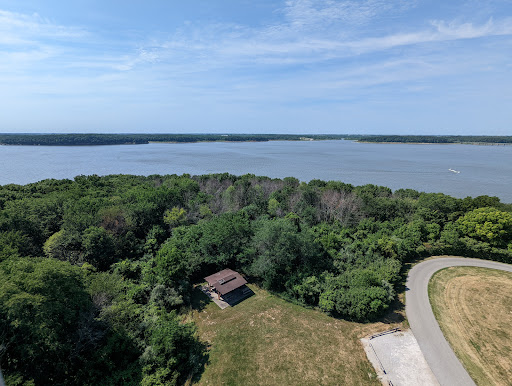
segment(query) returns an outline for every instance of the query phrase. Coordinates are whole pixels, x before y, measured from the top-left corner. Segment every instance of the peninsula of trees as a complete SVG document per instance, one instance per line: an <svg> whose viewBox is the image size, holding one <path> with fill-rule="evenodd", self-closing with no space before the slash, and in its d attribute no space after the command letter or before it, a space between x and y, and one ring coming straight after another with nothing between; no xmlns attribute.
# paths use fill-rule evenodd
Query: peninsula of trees
<svg viewBox="0 0 512 386"><path fill-rule="evenodd" d="M418 143L451 144L459 143L472 144L512 144L512 136L460 136L394 135L325 134L0 134L0 145L51 146L83 146L106 145L145 144L156 142L186 143L195 142L261 142L281 140L290 141L336 140L353 140L361 142L390 143Z"/></svg>
<svg viewBox="0 0 512 386"><path fill-rule="evenodd" d="M105 145L140 144L147 144L153 142L176 142L180 143L193 142L214 142L218 141L237 142L260 142L280 140L293 141L341 139L345 136L341 135L305 135L277 134L0 134L0 145L25 145L32 146L36 145L47 146L82 146Z"/></svg>
<svg viewBox="0 0 512 386"><path fill-rule="evenodd" d="M397 292L404 284L404 265L418 258L432 255L453 254L512 262L512 205L488 196L460 199L441 194L423 193L408 189L393 191L385 187L372 185L354 186L340 182L315 180L304 184L294 178L274 179L249 175L216 174L199 176L153 175L148 177L127 175L79 176L72 180L44 180L33 184L0 186L0 365L8 384L143 384L181 384L202 372L207 351L204 343L198 340L194 325L184 317L192 301L193 286L220 269L231 268L244 274L252 282L294 303L319 309L335 317L361 321L378 320L393 304Z"/></svg>
<svg viewBox="0 0 512 386"><path fill-rule="evenodd" d="M459 143L468 144L512 144L512 136L459 136L443 135L439 136L425 135L357 135L355 136L345 136L344 139L351 139L363 142L390 143L421 143L444 144L455 144Z"/></svg>

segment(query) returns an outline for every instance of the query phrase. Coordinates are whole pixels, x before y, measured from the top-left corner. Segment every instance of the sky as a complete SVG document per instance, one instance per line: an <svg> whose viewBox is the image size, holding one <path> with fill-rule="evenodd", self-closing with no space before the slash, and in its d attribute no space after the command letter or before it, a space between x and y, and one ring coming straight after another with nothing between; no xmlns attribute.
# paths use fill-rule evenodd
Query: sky
<svg viewBox="0 0 512 386"><path fill-rule="evenodd" d="M512 135L512 0L491 1L375 0L336 1L332 0L68 0L0 0L0 132L110 133L310 133Z"/></svg>

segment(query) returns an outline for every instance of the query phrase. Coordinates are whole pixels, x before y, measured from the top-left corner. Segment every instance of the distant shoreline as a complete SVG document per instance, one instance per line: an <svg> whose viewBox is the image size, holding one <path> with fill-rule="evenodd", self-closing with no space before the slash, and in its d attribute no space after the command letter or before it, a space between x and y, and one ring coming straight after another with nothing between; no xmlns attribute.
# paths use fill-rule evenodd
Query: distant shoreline
<svg viewBox="0 0 512 386"><path fill-rule="evenodd" d="M269 139L264 141L258 140L246 140L240 141L218 140L209 140L187 141L153 141L134 143L135 142L117 143L110 143L88 144L69 144L65 143L61 144L17 144L0 143L0 146L42 146L63 147L108 146L116 146L137 145L160 144L181 144L204 143L254 143L277 142L314 142L330 140L344 140L342 139L316 139L306 140L284 139Z"/></svg>
<svg viewBox="0 0 512 386"><path fill-rule="evenodd" d="M301 141L306 142L324 140L343 140L347 135L307 134L309 135L287 134L0 134L0 145L15 146L88 146L111 145L130 145L156 143L185 143L208 142L257 142L280 141Z"/></svg>
<svg viewBox="0 0 512 386"><path fill-rule="evenodd" d="M512 146L512 143L496 142L404 142L399 142L377 141L369 141L353 140L358 143L375 144L394 144L417 145L465 145L486 146Z"/></svg>
<svg viewBox="0 0 512 386"><path fill-rule="evenodd" d="M496 146L512 145L512 136L455 136L445 135L441 136L423 135L382 135L316 134L15 134L0 134L0 145L17 146L84 146L129 145L157 143L164 143L175 144L179 143L220 142L226 143L247 142L292 141L300 141L304 142L328 140L348 140L363 143L392 144L460 144Z"/></svg>

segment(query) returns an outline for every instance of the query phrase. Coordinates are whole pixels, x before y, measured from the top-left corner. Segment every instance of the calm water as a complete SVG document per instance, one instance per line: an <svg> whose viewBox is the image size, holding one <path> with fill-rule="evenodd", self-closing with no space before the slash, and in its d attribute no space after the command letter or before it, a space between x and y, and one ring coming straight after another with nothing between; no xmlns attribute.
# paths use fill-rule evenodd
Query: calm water
<svg viewBox="0 0 512 386"><path fill-rule="evenodd" d="M140 175L188 173L192 175L227 172L238 175L249 173L279 178L292 176L306 182L312 179L337 180L356 185L373 184L388 186L393 189L406 188L429 192L441 192L458 197L489 195L500 197L503 202L512 203L512 146L434 145L370 144L340 141L289 142L278 141L259 143L209 143L163 144L83 147L0 146L0 185L11 183L23 184L47 178L70 178L82 174L95 174L102 175L123 173ZM461 173L449 172L449 167Z"/></svg>

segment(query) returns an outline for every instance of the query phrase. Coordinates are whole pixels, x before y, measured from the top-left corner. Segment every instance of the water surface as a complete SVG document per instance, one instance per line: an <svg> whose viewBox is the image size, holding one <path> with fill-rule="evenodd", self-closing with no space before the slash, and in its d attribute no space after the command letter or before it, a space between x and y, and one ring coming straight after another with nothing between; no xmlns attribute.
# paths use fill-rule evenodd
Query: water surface
<svg viewBox="0 0 512 386"><path fill-rule="evenodd" d="M387 186L393 189L406 188L429 192L441 192L457 197L485 195L498 196L504 202L512 202L512 146L495 146L416 144L388 144L358 143L350 141L315 141L309 142L274 141L262 142L226 143L222 142L204 143L129 145L79 147L17 146L0 146L0 184L16 183L24 184L47 178L70 178L82 174L134 174L139 175L188 173L192 175L227 172L238 175L249 173L281 178L292 176L304 181L313 179L338 180L356 185L373 184ZM451 173L450 168L461 173Z"/></svg>

